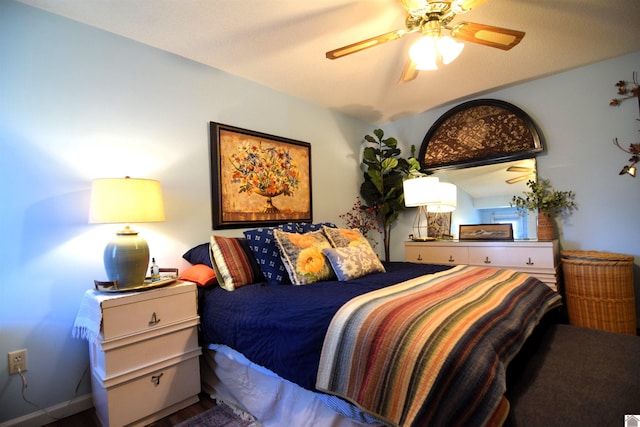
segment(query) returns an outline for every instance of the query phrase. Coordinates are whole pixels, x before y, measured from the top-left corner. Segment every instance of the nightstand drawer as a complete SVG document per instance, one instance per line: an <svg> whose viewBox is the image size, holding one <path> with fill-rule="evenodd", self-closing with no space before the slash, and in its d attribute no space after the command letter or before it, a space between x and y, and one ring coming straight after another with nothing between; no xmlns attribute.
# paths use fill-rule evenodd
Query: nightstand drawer
<svg viewBox="0 0 640 427"><path fill-rule="evenodd" d="M124 338L90 343L90 355L94 373L104 380L121 374L138 370L143 367L183 354L198 348L197 332L198 318L140 334L130 335Z"/></svg>
<svg viewBox="0 0 640 427"><path fill-rule="evenodd" d="M195 288L195 284L190 283L164 288L153 291L146 291L132 297L115 299L104 302L102 308L102 339L107 340L150 330L192 318L197 311L197 300Z"/></svg>
<svg viewBox="0 0 640 427"><path fill-rule="evenodd" d="M197 353L192 355L188 358L179 359L171 364L159 365L143 370L143 374L133 378L129 375L124 375L109 381L103 381L94 375L92 379L94 399L97 414L103 426L123 426L131 424L144 425L149 423L148 416L189 399L197 401L197 395L200 390L199 361L199 348Z"/></svg>

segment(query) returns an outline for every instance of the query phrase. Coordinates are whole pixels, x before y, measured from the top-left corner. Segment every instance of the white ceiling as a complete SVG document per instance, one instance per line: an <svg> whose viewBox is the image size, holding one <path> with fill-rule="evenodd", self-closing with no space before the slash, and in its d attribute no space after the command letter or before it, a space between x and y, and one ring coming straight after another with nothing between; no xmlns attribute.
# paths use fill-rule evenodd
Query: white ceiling
<svg viewBox="0 0 640 427"><path fill-rule="evenodd" d="M458 59L436 71L422 71L416 80L402 84L397 83L407 57L407 51L416 34L336 60L325 59L325 51L404 27L405 12L396 0L19 0L24 3L112 32L245 78L294 96L358 117L367 122L379 124L417 114L453 101L480 95L485 92L640 50L640 0L491 0L466 14L457 16L452 25L463 20L520 30L527 33L521 43L508 52L468 43Z"/></svg>

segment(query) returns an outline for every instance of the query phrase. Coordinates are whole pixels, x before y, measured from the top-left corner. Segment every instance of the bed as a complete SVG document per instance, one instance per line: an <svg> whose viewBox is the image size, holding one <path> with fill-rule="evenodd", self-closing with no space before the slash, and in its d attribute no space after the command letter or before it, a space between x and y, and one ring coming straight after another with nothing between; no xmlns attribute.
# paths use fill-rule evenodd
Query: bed
<svg viewBox="0 0 640 427"><path fill-rule="evenodd" d="M316 229L285 228L249 231L241 238L212 237L208 247L218 284L198 288L203 349L203 389L214 397L254 416L264 426L341 426L502 425L510 408L505 396L507 366L545 314L560 304L560 296L535 278L519 272L480 267L416 264L400 262L382 263L367 259L370 249L357 234L320 224ZM282 248L282 235L300 241L296 234L320 239L328 273L298 287L295 274L289 277L294 284L283 285L278 279L286 279L302 257L288 259L289 248ZM279 249L264 259L266 243ZM199 261L187 253L185 258L196 265ZM279 256L285 267L272 265Z"/></svg>

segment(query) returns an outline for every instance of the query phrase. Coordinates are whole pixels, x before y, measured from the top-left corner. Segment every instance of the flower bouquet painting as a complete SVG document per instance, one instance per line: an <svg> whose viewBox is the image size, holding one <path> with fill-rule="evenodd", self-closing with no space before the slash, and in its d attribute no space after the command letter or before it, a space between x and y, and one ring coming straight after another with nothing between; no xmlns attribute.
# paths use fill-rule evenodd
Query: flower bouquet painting
<svg viewBox="0 0 640 427"><path fill-rule="evenodd" d="M311 201L310 144L233 127L211 122L211 172L213 228L235 228L247 226L269 225L292 221L311 221Z"/></svg>

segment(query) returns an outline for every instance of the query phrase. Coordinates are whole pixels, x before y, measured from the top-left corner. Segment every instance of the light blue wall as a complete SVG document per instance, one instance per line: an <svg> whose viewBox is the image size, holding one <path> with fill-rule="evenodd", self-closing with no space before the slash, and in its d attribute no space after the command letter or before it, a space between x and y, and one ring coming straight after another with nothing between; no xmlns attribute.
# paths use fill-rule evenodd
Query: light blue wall
<svg viewBox="0 0 640 427"><path fill-rule="evenodd" d="M206 241L211 232L208 145L208 121L215 121L312 143L314 219L339 222L338 214L351 209L362 177L358 166L361 139L375 127L188 60L7 0L0 2L0 233L0 423L37 411L21 399L19 377L7 375L6 352L25 347L29 350L28 397L45 408L69 400L89 360L85 342L71 338L71 327L82 296L94 278L103 278L102 249L114 230L109 225L87 225L89 191L92 178L130 175L159 179L163 186L168 221L138 227L161 264L184 266L180 254L193 245ZM616 109L607 106L617 80L630 78L632 70L640 70L640 53L612 60L486 95L512 102L527 111L541 127L547 139L548 153L539 159L539 171L559 188L576 190L581 209L561 226L564 248L610 250L640 256L639 236L640 182L616 174L627 158L609 142L615 137L628 142L637 141L637 109L631 105ZM452 105L384 126L385 130L405 143L419 145L429 126ZM409 232L412 215L405 213L393 231L392 259L403 259L402 241ZM89 393L89 382L85 379L78 394ZM219 234L237 235L240 230L226 230Z"/></svg>
<svg viewBox="0 0 640 427"><path fill-rule="evenodd" d="M111 226L87 224L91 180L98 177L148 177L162 181L168 221L136 227L149 243L152 253L162 266L185 266L180 256L191 246L208 241L211 230L208 123L214 121L312 143L313 218L325 221L339 222L338 214L350 210L361 180L358 162L361 139L373 128L367 124L202 65L15 2L2 0L0 4L0 232L0 423L37 411L20 398L20 377L7 375L7 352L27 347L29 364L27 398L45 407L69 400L89 360L86 342L71 338L71 328L82 296L95 279L103 278L102 251L115 229ZM81 386L80 395L90 392L88 376ZM225 230L218 234L239 235L240 230Z"/></svg>

